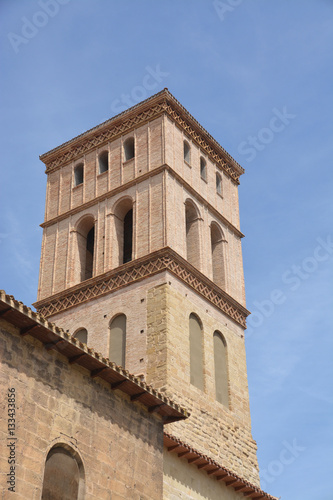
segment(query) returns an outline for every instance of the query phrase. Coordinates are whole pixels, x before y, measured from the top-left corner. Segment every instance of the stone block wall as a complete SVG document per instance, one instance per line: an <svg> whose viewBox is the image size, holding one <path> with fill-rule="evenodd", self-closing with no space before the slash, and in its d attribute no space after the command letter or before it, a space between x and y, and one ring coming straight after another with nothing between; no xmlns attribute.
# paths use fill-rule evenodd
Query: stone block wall
<svg viewBox="0 0 333 500"><path fill-rule="evenodd" d="M91 378L85 369L69 364L67 359L57 352L47 352L37 340L27 337L23 340L16 328L1 319L0 328L0 376L1 412L0 427L1 499L9 498L39 500L41 496L45 463L48 452L54 445L61 444L78 454L83 463L85 500L101 500L120 499L146 500L161 499L163 486L163 429L160 417L149 414L143 406L129 401L129 397L118 391L112 391L107 383ZM9 388L15 388L16 411L15 416L15 493L8 491L7 479L9 450L7 446L8 440L7 394Z"/></svg>
<svg viewBox="0 0 333 500"><path fill-rule="evenodd" d="M187 421L170 424L167 431L241 476L259 486L259 474L256 453L256 444L251 435L251 426L243 329L187 287L171 276L167 282L149 291L147 303L147 337L150 348L148 355L147 382L159 385L188 407L191 415ZM202 338L204 390L199 389L190 383L189 317L192 312L202 321ZM215 330L221 332L226 342L229 402L228 408L216 400L215 386L214 347L213 336Z"/></svg>

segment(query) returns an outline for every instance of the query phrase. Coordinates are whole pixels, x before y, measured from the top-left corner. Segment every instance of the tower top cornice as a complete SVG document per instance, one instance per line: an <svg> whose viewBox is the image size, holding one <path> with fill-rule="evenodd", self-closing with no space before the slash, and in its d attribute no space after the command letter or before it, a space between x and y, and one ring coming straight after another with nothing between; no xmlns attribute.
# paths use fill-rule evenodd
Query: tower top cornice
<svg viewBox="0 0 333 500"><path fill-rule="evenodd" d="M46 165L46 174L55 170L96 148L129 132L139 126L165 114L197 144L216 164L222 170L235 182L239 184L239 177L244 173L244 169L233 158L200 124L172 94L166 88L158 93L113 117L40 156L41 161Z"/></svg>

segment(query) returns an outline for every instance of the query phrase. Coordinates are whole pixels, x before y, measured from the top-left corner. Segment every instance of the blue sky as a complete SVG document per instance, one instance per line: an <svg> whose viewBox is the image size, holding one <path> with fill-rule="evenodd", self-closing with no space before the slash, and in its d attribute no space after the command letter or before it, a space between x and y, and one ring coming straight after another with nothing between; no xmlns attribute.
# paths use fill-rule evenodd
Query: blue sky
<svg viewBox="0 0 333 500"><path fill-rule="evenodd" d="M333 234L331 222L332 210L332 95L333 3L329 0L222 0L218 2L191 0L142 1L88 0L16 1L2 0L0 4L2 73L0 93L1 105L1 287L29 306L36 298L45 192L46 178L39 155L114 115L127 107L167 87L189 111L246 170L239 189L244 262L248 308L253 312L246 335L247 354L253 434L258 443L258 455L263 489L285 500L328 500L332 498L331 478L333 471L332 403L333 395L332 280Z"/></svg>

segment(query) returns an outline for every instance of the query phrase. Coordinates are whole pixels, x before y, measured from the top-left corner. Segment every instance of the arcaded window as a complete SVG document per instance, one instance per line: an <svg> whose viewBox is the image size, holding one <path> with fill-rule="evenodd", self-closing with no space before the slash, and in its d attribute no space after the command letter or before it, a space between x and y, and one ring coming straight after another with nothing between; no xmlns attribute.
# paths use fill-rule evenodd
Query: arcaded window
<svg viewBox="0 0 333 500"><path fill-rule="evenodd" d="M185 204L186 242L186 257L189 263L190 263L199 269L200 261L200 256L199 233L199 214L197 209L193 202L188 200Z"/></svg>
<svg viewBox="0 0 333 500"><path fill-rule="evenodd" d="M84 472L82 462L76 453L68 445L53 447L48 454L45 465L44 476L43 481L42 500L80 500L84 498Z"/></svg>
<svg viewBox="0 0 333 500"><path fill-rule="evenodd" d="M83 184L84 176L84 167L83 163L79 163L81 164L76 165L74 169L74 185L77 186L81 184Z"/></svg>
<svg viewBox="0 0 333 500"><path fill-rule="evenodd" d="M95 233L94 221L92 217L87 217L79 224L76 232L77 236L78 252L78 262L74 266L78 273L78 281L83 281L93 277L94 261Z"/></svg>
<svg viewBox="0 0 333 500"><path fill-rule="evenodd" d="M130 137L124 141L124 161L127 161L135 157L135 146L134 137Z"/></svg>
<svg viewBox="0 0 333 500"><path fill-rule="evenodd" d="M99 172L100 174L105 172L108 171L109 167L109 156L108 151L104 151L99 155L98 159L99 165Z"/></svg>
<svg viewBox="0 0 333 500"><path fill-rule="evenodd" d="M88 337L88 333L86 329L84 328L80 328L74 333L74 337L82 343L87 344Z"/></svg>
<svg viewBox="0 0 333 500"><path fill-rule="evenodd" d="M216 192L221 195L222 195L222 179L219 173L216 173Z"/></svg>
<svg viewBox="0 0 333 500"><path fill-rule="evenodd" d="M225 288L225 281L224 258L223 245L224 240L223 233L221 229L217 224L213 222L210 229L211 237L211 245L212 267L213 281L222 288Z"/></svg>
<svg viewBox="0 0 333 500"><path fill-rule="evenodd" d="M126 337L126 317L124 314L120 314L113 319L110 324L109 356L109 360L125 368Z"/></svg>
<svg viewBox="0 0 333 500"><path fill-rule="evenodd" d="M184 161L185 161L190 164L190 146L188 142L186 141L184 141L183 145Z"/></svg>
<svg viewBox="0 0 333 500"><path fill-rule="evenodd" d="M223 336L219 331L215 331L213 336L214 346L214 356L215 378L216 400L228 407L229 403L228 386L228 377L226 344L225 340Z"/></svg>
<svg viewBox="0 0 333 500"><path fill-rule="evenodd" d="M205 159L202 157L200 157L200 174L202 179L206 181L207 179L207 165Z"/></svg>
<svg viewBox="0 0 333 500"><path fill-rule="evenodd" d="M189 327L190 349L190 380L191 384L202 390L204 389L203 362L203 349L202 344L203 340L202 335L202 328L201 323L199 319L196 315L192 313L189 318Z"/></svg>

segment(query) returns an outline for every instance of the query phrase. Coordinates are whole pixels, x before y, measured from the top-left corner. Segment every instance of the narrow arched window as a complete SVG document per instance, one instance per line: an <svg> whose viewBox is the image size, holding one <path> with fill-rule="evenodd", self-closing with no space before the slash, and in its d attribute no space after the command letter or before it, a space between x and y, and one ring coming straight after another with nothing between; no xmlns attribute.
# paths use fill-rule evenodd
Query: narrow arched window
<svg viewBox="0 0 333 500"><path fill-rule="evenodd" d="M184 141L183 146L184 161L186 161L189 165L190 163L190 146L188 142L186 141Z"/></svg>
<svg viewBox="0 0 333 500"><path fill-rule="evenodd" d="M88 333L86 329L84 328L80 328L74 333L74 337L82 343L87 344L88 337Z"/></svg>
<svg viewBox="0 0 333 500"><path fill-rule="evenodd" d="M42 500L79 500L83 498L84 492L84 472L82 462L76 453L69 447L58 446L52 448L48 454L45 465L44 476L43 481Z"/></svg>
<svg viewBox="0 0 333 500"><path fill-rule="evenodd" d="M78 258L79 262L74 265L75 268L79 274L78 278L80 282L93 277L94 261L95 232L94 225L94 221L92 217L87 217L80 223L77 229Z"/></svg>
<svg viewBox="0 0 333 500"><path fill-rule="evenodd" d="M109 156L108 151L104 151L99 155L98 159L99 165L99 172L100 174L105 172L108 171L109 167Z"/></svg>
<svg viewBox="0 0 333 500"><path fill-rule="evenodd" d="M135 157L135 146L134 137L130 137L124 141L124 161L127 161Z"/></svg>
<svg viewBox="0 0 333 500"><path fill-rule="evenodd" d="M134 229L133 220L133 202L130 198L126 198L118 202L114 210L115 219L115 225L116 237L114 249L114 259L113 261L115 266L123 264L132 260L134 251L133 246L133 233Z"/></svg>
<svg viewBox="0 0 333 500"><path fill-rule="evenodd" d="M216 223L212 223L210 228L211 238L211 246L212 264L212 268L213 280L216 284L222 288L225 288L225 275L224 266L223 243L224 240L222 231Z"/></svg>
<svg viewBox="0 0 333 500"><path fill-rule="evenodd" d="M95 231L93 226L88 233L87 235L86 246L86 252L85 273L85 279L90 279L93 275L94 252L94 237Z"/></svg>
<svg viewBox="0 0 333 500"><path fill-rule="evenodd" d="M126 317L123 313L114 318L110 324L110 330L109 353L109 360L125 368L126 337Z"/></svg>
<svg viewBox="0 0 333 500"><path fill-rule="evenodd" d="M123 229L124 238L123 247L123 264L132 260L133 235L133 209L130 209L126 214L124 218Z"/></svg>
<svg viewBox="0 0 333 500"><path fill-rule="evenodd" d="M84 167L83 163L79 163L81 164L76 165L74 169L74 185L77 186L83 183L84 177Z"/></svg>
<svg viewBox="0 0 333 500"><path fill-rule="evenodd" d="M198 212L195 206L191 201L187 201L185 204L186 244L186 257L189 263L199 268L200 262L200 256L199 233L199 217Z"/></svg>
<svg viewBox="0 0 333 500"><path fill-rule="evenodd" d="M202 390L204 389L203 362L202 335L202 328L201 323L196 315L192 313L189 318L189 329L190 351L190 380L191 384Z"/></svg>
<svg viewBox="0 0 333 500"><path fill-rule="evenodd" d="M222 195L222 179L219 173L216 173L216 192L221 195Z"/></svg>
<svg viewBox="0 0 333 500"><path fill-rule="evenodd" d="M200 157L200 175L202 179L206 181L207 179L207 167L205 159L202 157Z"/></svg>
<svg viewBox="0 0 333 500"><path fill-rule="evenodd" d="M216 400L228 407L229 403L228 384L227 356L226 349L227 349L225 340L221 333L215 330L213 337L214 345L214 356L215 378Z"/></svg>

